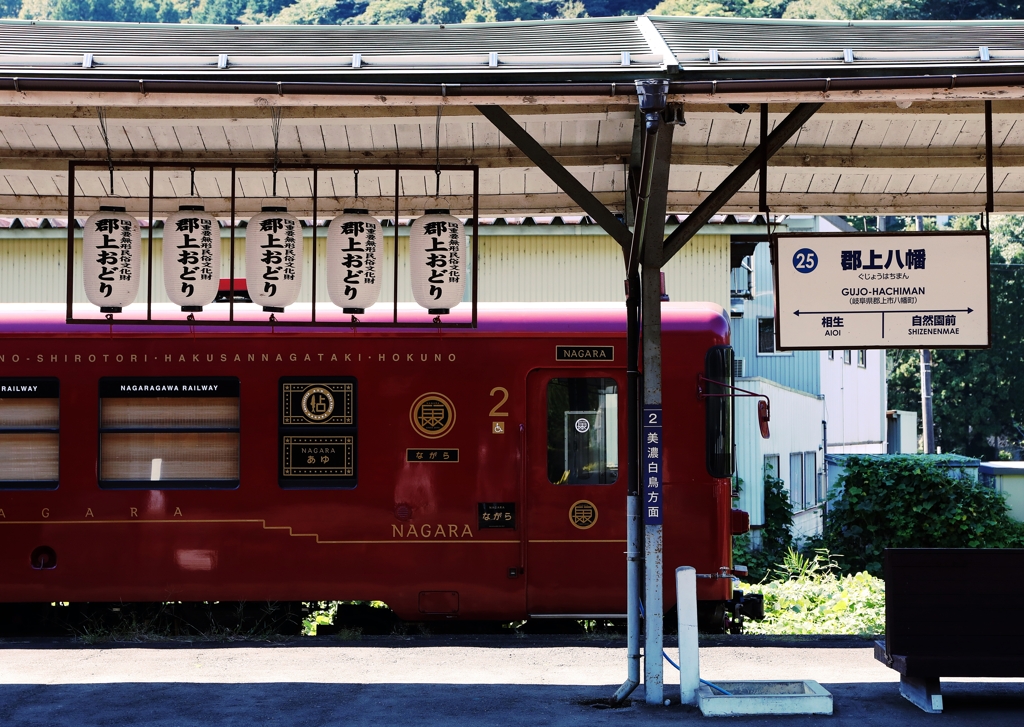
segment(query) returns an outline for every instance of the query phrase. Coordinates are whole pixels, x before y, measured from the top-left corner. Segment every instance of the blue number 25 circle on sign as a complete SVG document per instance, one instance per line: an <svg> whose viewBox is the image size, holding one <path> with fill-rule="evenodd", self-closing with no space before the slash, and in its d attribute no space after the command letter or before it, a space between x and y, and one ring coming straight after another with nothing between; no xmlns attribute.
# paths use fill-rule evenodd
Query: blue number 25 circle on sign
<svg viewBox="0 0 1024 727"><path fill-rule="evenodd" d="M817 267L818 261L818 256L814 251L808 248L802 248L795 253L793 257L793 265L796 270L801 273L810 273Z"/></svg>

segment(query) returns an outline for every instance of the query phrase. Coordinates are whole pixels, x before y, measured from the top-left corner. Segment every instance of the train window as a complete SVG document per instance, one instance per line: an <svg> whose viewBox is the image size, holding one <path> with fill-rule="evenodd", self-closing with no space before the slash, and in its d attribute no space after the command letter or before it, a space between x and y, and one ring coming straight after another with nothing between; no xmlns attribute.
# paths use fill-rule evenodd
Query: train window
<svg viewBox="0 0 1024 727"><path fill-rule="evenodd" d="M733 349L728 346L716 346L709 349L705 358L705 373L708 396L704 399L706 408L706 469L712 477L723 478L732 476L735 469L734 428L734 397L731 388L733 381Z"/></svg>
<svg viewBox="0 0 1024 727"><path fill-rule="evenodd" d="M278 432L279 446L279 485L283 488L354 488L357 483L357 414L356 399L357 383L354 377L285 377L280 379L279 420Z"/></svg>
<svg viewBox="0 0 1024 727"><path fill-rule="evenodd" d="M2 378L0 382L0 463L0 489L54 489L58 486L59 472L59 381L51 378Z"/></svg>
<svg viewBox="0 0 1024 727"><path fill-rule="evenodd" d="M183 488L235 488L239 481L239 383L237 378L105 378L100 380L100 486L107 489L122 488L164 489Z"/></svg>
<svg viewBox="0 0 1024 727"><path fill-rule="evenodd" d="M614 484L618 477L618 410L617 385L612 378L556 378L549 381L547 389L548 415L548 472L550 483L560 485Z"/></svg>

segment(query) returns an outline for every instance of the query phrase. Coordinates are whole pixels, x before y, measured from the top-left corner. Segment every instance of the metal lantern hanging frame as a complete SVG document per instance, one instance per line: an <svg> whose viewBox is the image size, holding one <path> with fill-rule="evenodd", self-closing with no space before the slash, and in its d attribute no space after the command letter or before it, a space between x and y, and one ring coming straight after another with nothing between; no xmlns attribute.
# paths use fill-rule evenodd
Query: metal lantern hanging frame
<svg viewBox="0 0 1024 727"><path fill-rule="evenodd" d="M116 165L120 170L148 170L148 220L146 245L147 257L146 318L127 318L106 314L105 318L75 318L73 307L75 274L75 205L76 170L81 169L108 169L107 161L71 160L68 169L67 214L68 220L66 299L66 322L70 324L149 325L208 327L264 327L296 328L311 327L330 328L478 328L479 218L479 165L369 164L324 164L318 165L283 163L276 164L278 171L304 171L312 173L312 231L311 312L309 320L278 320L272 315L268 321L235 319L235 271L238 171L271 171L273 165L265 163L234 163L193 161L173 162L130 161ZM320 230L318 224L318 172L339 170L394 172L395 178L393 229L393 308L391 321L362 321L353 316L349 321L317 321L317 249ZM230 213L228 317L216 320L196 319L191 313L186 320L153 318L153 260L154 176L157 169L172 169L229 171L231 176ZM399 218L402 211L400 185L402 171L435 172L472 173L471 304L471 321L443 321L439 315L429 322L399 320Z"/></svg>

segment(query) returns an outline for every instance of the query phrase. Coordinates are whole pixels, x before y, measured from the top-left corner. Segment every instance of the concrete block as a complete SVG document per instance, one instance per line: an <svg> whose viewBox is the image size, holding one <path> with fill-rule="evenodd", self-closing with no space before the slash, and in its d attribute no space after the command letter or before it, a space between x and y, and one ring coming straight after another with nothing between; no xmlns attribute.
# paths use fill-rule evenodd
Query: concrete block
<svg viewBox="0 0 1024 727"><path fill-rule="evenodd" d="M702 683L699 692L699 706L704 716L717 716L822 714L831 715L833 711L833 696L814 680L768 681L715 681L715 685L730 693L724 694Z"/></svg>

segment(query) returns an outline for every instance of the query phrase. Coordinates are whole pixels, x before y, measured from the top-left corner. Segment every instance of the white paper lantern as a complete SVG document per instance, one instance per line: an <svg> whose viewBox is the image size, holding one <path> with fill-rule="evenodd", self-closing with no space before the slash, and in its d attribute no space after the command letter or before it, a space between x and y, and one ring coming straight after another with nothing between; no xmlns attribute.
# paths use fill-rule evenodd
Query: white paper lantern
<svg viewBox="0 0 1024 727"><path fill-rule="evenodd" d="M327 268L328 290L332 302L348 313L362 313L377 301L382 286L380 248L382 241L380 223L365 210L345 209L343 213L332 221L328 229L327 242Z"/></svg>
<svg viewBox="0 0 1024 727"><path fill-rule="evenodd" d="M139 260L141 252L141 234L139 222L121 207L101 207L99 212L93 214L86 220L83 231L83 273L85 290L88 300L106 313L115 313L134 302L139 288Z"/></svg>
<svg viewBox="0 0 1024 727"><path fill-rule="evenodd" d="M219 287L221 247L219 225L216 219L201 206L181 205L178 212L168 216L164 225L163 244L163 273L165 289L170 300L187 312L200 311L215 300Z"/></svg>
<svg viewBox="0 0 1024 727"><path fill-rule="evenodd" d="M462 300L465 289L465 236L463 224L446 210L427 210L426 214L413 222L410 231L410 262L412 291L416 303L434 313L447 313Z"/></svg>
<svg viewBox="0 0 1024 727"><path fill-rule="evenodd" d="M298 219L288 213L284 207L264 207L263 211L249 219L246 230L246 277L248 293L254 303L261 305L267 312L279 312L296 301L301 286L303 255L303 241L301 225Z"/></svg>

